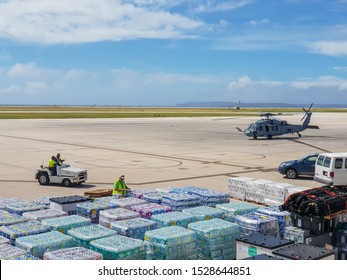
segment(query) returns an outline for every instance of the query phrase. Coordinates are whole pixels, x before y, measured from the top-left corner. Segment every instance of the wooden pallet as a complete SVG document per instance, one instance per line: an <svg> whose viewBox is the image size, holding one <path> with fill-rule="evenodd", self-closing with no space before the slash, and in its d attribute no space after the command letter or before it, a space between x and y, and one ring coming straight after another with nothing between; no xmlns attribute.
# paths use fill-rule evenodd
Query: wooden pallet
<svg viewBox="0 0 347 280"><path fill-rule="evenodd" d="M323 217L326 219L333 219L339 216L340 215L345 214L347 213L347 209L340 211Z"/></svg>
<svg viewBox="0 0 347 280"><path fill-rule="evenodd" d="M102 197L107 196L111 196L112 194L112 189L98 189L100 190L89 191L85 192L84 195L85 196L92 198Z"/></svg>

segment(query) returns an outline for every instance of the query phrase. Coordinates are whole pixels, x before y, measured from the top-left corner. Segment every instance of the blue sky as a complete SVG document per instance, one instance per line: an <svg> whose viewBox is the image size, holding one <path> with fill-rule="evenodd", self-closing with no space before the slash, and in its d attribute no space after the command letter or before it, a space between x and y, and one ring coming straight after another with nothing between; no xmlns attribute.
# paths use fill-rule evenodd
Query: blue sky
<svg viewBox="0 0 347 280"><path fill-rule="evenodd" d="M91 105L171 106L180 103L209 101L311 103L319 104L347 103L347 0L231 0L227 1L221 0L81 0L77 1L57 0L0 0L0 104Z"/></svg>

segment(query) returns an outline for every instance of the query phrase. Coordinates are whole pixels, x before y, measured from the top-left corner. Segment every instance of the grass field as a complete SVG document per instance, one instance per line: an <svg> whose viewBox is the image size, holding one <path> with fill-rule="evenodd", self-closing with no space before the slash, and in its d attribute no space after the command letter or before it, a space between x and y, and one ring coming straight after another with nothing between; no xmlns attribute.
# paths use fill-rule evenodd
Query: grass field
<svg viewBox="0 0 347 280"><path fill-rule="evenodd" d="M243 116L257 116L261 112L286 113L302 112L301 108L247 108L238 110L227 108L187 108L165 107L92 107L54 106L10 106L0 106L0 119L53 119L76 118L128 118L179 117L220 117ZM347 112L347 109L313 109L312 112Z"/></svg>

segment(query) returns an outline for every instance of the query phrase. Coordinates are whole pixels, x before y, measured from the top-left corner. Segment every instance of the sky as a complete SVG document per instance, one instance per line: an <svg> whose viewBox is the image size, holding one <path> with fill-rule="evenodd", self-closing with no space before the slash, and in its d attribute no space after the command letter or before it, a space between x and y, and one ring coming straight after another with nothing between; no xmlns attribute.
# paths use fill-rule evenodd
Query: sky
<svg viewBox="0 0 347 280"><path fill-rule="evenodd" d="M192 0L188 1L168 0L0 0L0 104L30 105L171 106L188 102L215 102L268 103L347 104L347 0Z"/></svg>

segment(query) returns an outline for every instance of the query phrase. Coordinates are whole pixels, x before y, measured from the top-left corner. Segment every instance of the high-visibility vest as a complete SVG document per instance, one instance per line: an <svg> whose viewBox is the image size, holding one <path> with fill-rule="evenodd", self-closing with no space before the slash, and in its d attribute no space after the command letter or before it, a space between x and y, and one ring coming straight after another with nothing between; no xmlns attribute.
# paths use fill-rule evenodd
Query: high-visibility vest
<svg viewBox="0 0 347 280"><path fill-rule="evenodd" d="M56 162L54 160L50 159L48 163L48 167L51 168L53 168L56 164Z"/></svg>
<svg viewBox="0 0 347 280"><path fill-rule="evenodd" d="M117 180L114 184L114 186L112 194L113 195L119 194L123 196L124 197L126 193L126 185L124 181L121 181Z"/></svg>

